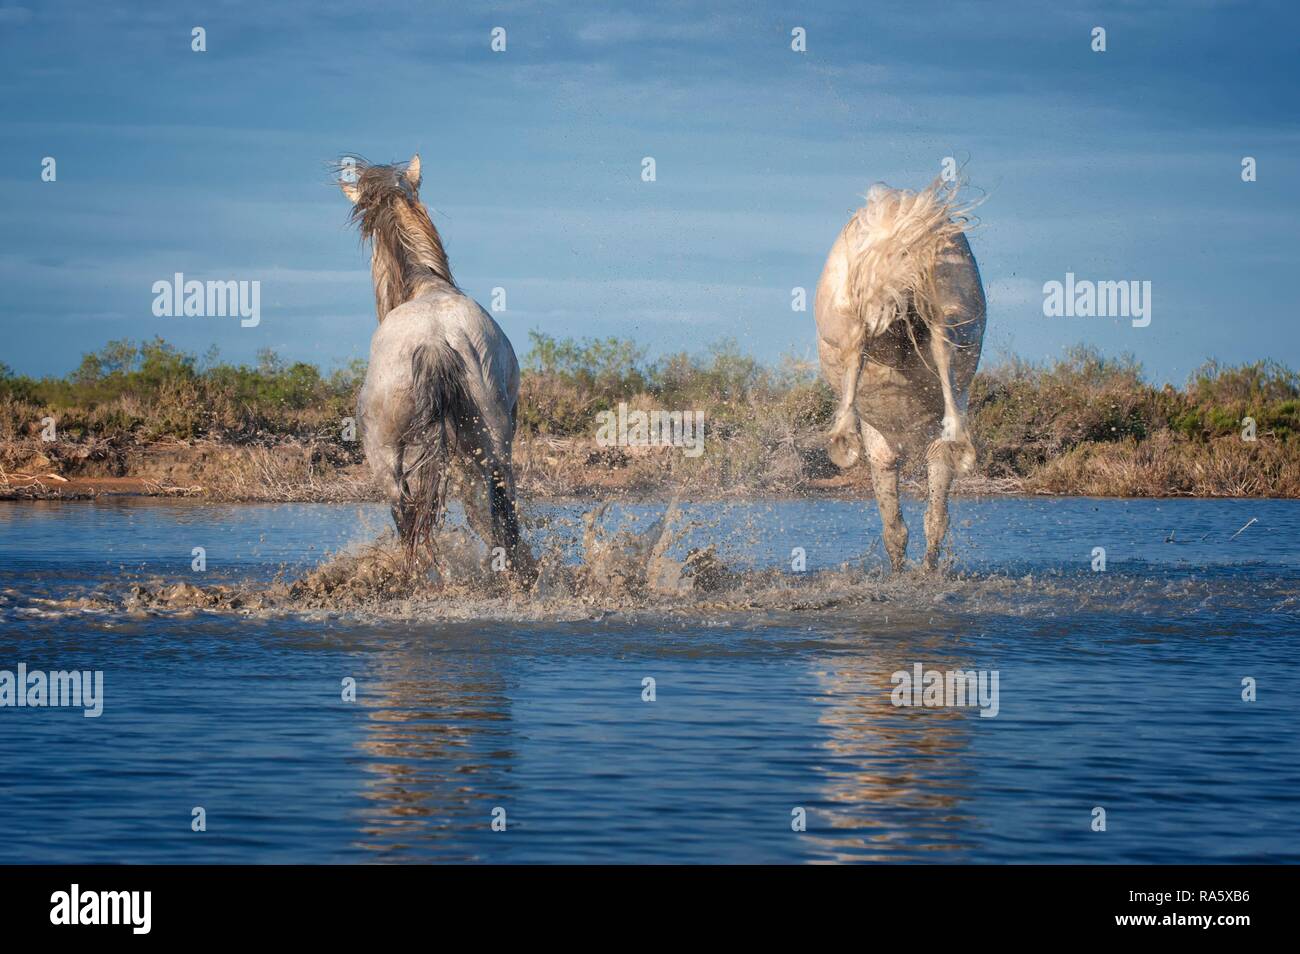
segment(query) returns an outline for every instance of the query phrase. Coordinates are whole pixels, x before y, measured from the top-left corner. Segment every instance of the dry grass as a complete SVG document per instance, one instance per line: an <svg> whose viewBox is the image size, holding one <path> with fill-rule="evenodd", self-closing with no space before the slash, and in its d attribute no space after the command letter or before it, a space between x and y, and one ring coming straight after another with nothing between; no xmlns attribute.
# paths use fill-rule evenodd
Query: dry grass
<svg viewBox="0 0 1300 954"><path fill-rule="evenodd" d="M215 499L230 501L316 502L346 502L378 499L378 494L368 470L359 466L337 466L330 463L314 446L293 444L268 447L258 446L243 448L236 458L238 465L211 481L209 495Z"/></svg>
<svg viewBox="0 0 1300 954"><path fill-rule="evenodd" d="M1300 497L1300 458L1295 449L1274 441L1243 442L1238 438L1222 438L1206 443L1194 443L1165 430L1142 442L1131 438L1118 443L1081 445L1035 470L1023 483L1029 492L1099 496L1140 497L1192 496L1213 497Z"/></svg>

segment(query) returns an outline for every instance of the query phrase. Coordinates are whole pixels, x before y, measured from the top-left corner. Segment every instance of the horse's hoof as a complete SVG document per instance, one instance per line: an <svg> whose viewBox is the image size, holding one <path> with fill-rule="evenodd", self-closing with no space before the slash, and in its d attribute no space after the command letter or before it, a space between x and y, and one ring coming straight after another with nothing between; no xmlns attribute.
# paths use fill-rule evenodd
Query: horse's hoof
<svg viewBox="0 0 1300 954"><path fill-rule="evenodd" d="M858 442L847 436L838 436L831 439L828 445L828 456L835 465L842 469L846 469L854 465L860 457L860 449Z"/></svg>
<svg viewBox="0 0 1300 954"><path fill-rule="evenodd" d="M927 459L932 460L936 458L942 459L958 475L964 475L973 472L977 459L977 453L969 436L963 433L955 439L940 438L932 442L927 451Z"/></svg>

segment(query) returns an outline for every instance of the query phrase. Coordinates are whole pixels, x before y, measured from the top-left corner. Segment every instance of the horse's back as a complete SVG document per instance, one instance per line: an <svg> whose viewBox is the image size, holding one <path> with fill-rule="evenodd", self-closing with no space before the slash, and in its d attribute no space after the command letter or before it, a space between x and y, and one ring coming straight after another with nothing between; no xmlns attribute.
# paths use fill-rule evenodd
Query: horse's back
<svg viewBox="0 0 1300 954"><path fill-rule="evenodd" d="M511 408L517 399L519 376L517 359L510 341L495 320L471 298L457 289L447 288L428 291L395 308L386 315L372 336L371 369L391 367L400 376L404 367L407 380L399 382L409 387L409 361L418 347L446 341L466 362L476 383L489 392L496 392Z"/></svg>

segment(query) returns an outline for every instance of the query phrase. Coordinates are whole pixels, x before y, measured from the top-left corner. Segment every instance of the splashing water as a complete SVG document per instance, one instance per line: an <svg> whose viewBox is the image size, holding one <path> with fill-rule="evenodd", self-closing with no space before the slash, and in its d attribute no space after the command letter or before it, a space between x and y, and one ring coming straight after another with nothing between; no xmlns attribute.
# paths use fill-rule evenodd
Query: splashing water
<svg viewBox="0 0 1300 954"><path fill-rule="evenodd" d="M563 537L549 536L543 545L538 581L528 590L518 585L506 574L494 570L486 545L463 527L443 526L433 539L430 553L411 565L394 533L386 530L377 539L348 547L294 579L277 578L269 586L246 583L197 584L154 580L132 583L122 594L104 593L32 601L51 610L122 611L130 613L214 611L244 613L307 612L359 612L395 617L414 615L460 618L489 613L515 618L582 618L597 612L643 607L696 593L716 591L737 578L719 560L713 546L691 549L681 561L668 553L685 535L681 511L675 499L648 528L610 527L608 502L581 516L581 559L572 563ZM564 524L564 519L550 519L548 525Z"/></svg>
<svg viewBox="0 0 1300 954"><path fill-rule="evenodd" d="M1097 610L1157 614L1169 611L1171 603L1202 606L1213 600L1295 613L1300 595L1284 586L1261 584L1247 594L1219 579L1116 572L1079 577L1034 567L1026 574L1004 567L989 572L949 567L945 573L886 573L875 543L859 558L802 573L753 563L753 550L773 531L770 514L755 513L753 504L738 505L739 515L721 532L726 506L688 516L675 498L657 514L637 521L630 511L614 517L610 501L575 515L552 513L533 518L534 538L539 541L539 579L528 589L493 568L487 546L463 526L444 525L434 537L430 554L412 567L392 530L346 547L295 576L282 572L269 582L239 581L204 585L153 578L61 597L27 597L11 590L6 598L32 613L190 614L208 612L250 615L320 614L399 619L575 620L650 613L691 618L707 614L786 614L851 612L884 625L932 624L935 617L978 611L1040 616ZM719 554L719 535L727 554Z"/></svg>

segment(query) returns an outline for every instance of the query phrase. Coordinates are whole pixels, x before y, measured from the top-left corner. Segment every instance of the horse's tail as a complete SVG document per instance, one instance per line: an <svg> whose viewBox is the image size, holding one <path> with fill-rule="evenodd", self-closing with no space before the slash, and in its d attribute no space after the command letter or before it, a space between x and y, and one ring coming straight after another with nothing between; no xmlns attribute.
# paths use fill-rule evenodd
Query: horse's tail
<svg viewBox="0 0 1300 954"><path fill-rule="evenodd" d="M404 449L401 478L402 508L405 518L401 527L409 555L413 556L418 548L430 546L434 530L441 525L445 512L453 453L458 448L461 435L470 433L481 416L469 392L467 368L461 356L445 342L416 347L411 358L413 410L402 442Z"/></svg>
<svg viewBox="0 0 1300 954"><path fill-rule="evenodd" d="M946 334L934 280L936 266L958 236L971 227L973 204L963 204L957 197L963 183L938 178L920 192L891 188L879 182L868 191L865 204L856 213L846 229L849 251L847 299L860 327L853 347L884 332L892 322L914 311L935 333Z"/></svg>

